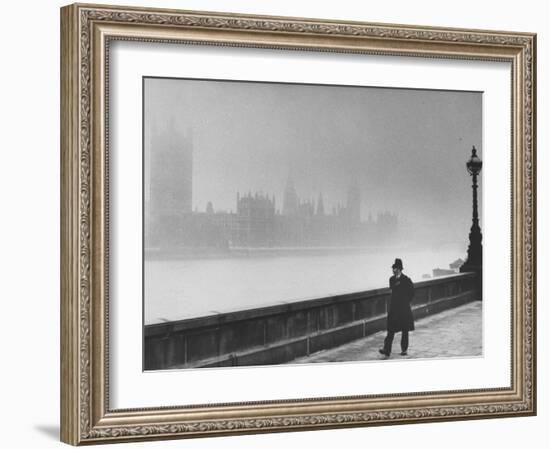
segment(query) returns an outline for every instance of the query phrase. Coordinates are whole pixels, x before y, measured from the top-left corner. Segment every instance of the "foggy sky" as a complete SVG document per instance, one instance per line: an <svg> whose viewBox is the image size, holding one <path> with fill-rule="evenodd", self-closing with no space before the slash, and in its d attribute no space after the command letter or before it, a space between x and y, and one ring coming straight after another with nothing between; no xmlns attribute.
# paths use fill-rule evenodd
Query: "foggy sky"
<svg viewBox="0 0 550 449"><path fill-rule="evenodd" d="M464 167L474 144L482 158L482 93L468 92L216 81L157 79L146 78L144 92L145 192L150 182L148 158L151 150L147 136L168 133L172 125L182 133L193 133L193 209L204 211L208 201L212 201L215 210L235 210L236 194L260 191L275 196L277 209L281 209L285 184L290 172L300 199L317 199L322 192L326 213L339 202L345 203L347 190L353 178L358 181L361 191L362 219L383 211L394 212L413 226L424 226L449 236L449 240L465 239L471 222L471 180Z"/></svg>

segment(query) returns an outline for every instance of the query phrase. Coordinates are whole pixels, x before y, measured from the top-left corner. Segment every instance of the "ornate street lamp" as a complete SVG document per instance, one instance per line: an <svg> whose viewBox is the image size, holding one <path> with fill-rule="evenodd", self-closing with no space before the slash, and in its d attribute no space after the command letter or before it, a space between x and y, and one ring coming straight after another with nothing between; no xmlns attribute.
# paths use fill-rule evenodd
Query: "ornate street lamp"
<svg viewBox="0 0 550 449"><path fill-rule="evenodd" d="M469 235L469 244L467 258L466 262L461 266L460 271L463 272L477 272L479 276L479 280L481 283L482 259L482 236L479 224L478 210L477 191L478 186L477 179L482 167L482 162L477 155L477 151L474 145L470 159L467 161L466 166L468 173L472 176L473 202L473 208L472 223Z"/></svg>

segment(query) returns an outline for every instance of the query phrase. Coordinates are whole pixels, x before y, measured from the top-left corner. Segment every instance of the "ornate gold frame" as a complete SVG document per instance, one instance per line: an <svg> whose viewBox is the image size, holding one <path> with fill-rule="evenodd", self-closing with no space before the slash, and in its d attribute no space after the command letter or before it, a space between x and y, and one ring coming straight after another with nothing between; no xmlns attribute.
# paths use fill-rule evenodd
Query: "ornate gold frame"
<svg viewBox="0 0 550 449"><path fill-rule="evenodd" d="M391 424L528 415L536 414L536 330L535 326L536 196L535 123L536 35L527 33L441 28L307 19L75 4L61 9L61 440L71 444L113 442ZM512 388L343 398L304 399L230 404L201 407L164 408L133 410L110 410L108 398L108 299L107 295L108 241L106 114L107 95L106 83L109 42L115 39L167 42L189 42L225 46L252 47L481 60L510 61L512 66L512 107L511 130L512 166Z"/></svg>

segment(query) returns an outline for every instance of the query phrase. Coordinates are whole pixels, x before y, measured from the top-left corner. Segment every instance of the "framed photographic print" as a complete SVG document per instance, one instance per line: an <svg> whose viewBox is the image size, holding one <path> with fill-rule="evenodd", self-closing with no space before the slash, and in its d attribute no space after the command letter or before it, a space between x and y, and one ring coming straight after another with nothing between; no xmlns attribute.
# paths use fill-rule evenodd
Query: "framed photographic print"
<svg viewBox="0 0 550 449"><path fill-rule="evenodd" d="M530 415L536 414L535 268L536 244L535 127L536 35L527 33L443 28L77 4L61 8L61 177L61 276L61 439L69 444L82 444Z"/></svg>

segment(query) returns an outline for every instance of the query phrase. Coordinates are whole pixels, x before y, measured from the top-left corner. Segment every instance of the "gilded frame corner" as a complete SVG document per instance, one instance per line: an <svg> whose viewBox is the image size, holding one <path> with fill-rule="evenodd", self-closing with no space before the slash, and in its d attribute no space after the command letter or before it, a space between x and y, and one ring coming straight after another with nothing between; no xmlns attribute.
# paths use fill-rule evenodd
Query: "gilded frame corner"
<svg viewBox="0 0 550 449"><path fill-rule="evenodd" d="M536 413L536 35L528 33L442 28L218 13L75 4L61 8L61 413L61 440L74 445L83 444L315 429L528 415ZM330 398L220 405L198 408L166 408L135 410L113 410L109 408L107 315L108 257L108 174L108 159L106 113L109 42L115 39L167 42L192 42L224 46L253 47L445 58L509 61L512 67L512 110L511 127L512 169L512 388L345 398Z"/></svg>

